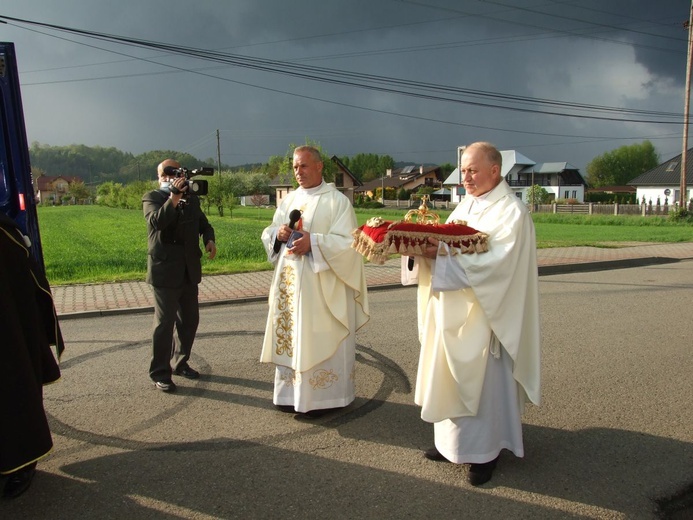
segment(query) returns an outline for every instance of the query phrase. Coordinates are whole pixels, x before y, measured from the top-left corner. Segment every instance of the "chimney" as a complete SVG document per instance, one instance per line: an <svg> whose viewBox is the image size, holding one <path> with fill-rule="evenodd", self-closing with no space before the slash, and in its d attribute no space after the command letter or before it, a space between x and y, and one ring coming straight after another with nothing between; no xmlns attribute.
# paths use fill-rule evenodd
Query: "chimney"
<svg viewBox="0 0 693 520"><path fill-rule="evenodd" d="M422 164L419 169L420 174L423 174L424 172L424 167Z"/></svg>
<svg viewBox="0 0 693 520"><path fill-rule="evenodd" d="M390 168L386 169L386 176L388 177L392 177L392 169L388 169Z"/></svg>

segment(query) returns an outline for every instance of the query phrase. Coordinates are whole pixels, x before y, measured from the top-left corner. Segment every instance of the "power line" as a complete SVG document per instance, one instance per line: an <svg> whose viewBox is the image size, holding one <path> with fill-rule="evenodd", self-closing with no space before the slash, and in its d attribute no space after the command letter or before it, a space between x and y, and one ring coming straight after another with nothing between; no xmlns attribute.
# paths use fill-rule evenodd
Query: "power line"
<svg viewBox="0 0 693 520"><path fill-rule="evenodd" d="M4 16L0 17L23 24L35 25L112 43L159 50L208 61L307 80L429 100L542 115L548 115L584 119L638 123L665 124L684 124L677 113L622 108L513 95L430 83L322 67L316 67L290 62L260 58L167 44L153 41L124 37ZM181 70L188 70L142 58L138 58L144 61ZM527 108L528 106L550 107L554 109ZM665 117L677 120L658 120Z"/></svg>

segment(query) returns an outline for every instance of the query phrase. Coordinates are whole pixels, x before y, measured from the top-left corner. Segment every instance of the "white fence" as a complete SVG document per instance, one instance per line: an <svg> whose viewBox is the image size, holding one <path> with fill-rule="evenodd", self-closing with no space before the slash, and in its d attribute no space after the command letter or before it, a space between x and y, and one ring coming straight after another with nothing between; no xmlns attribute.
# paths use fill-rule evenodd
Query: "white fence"
<svg viewBox="0 0 693 520"><path fill-rule="evenodd" d="M593 215L618 215L665 216L677 206L671 205L641 204L623 204L615 203L611 204L597 203L569 204L553 204L540 204L534 205L533 212L540 213L572 214ZM384 205L388 208L401 208L404 210L418 208L420 201L402 200L385 200ZM453 209L458 205L449 201L429 201L429 205L436 209Z"/></svg>
<svg viewBox="0 0 693 520"><path fill-rule="evenodd" d="M557 204L553 204L535 205L533 211L537 213L583 214L588 215L635 215L646 216L657 215L664 216L668 215L670 210L674 210L675 206L671 205L631 204L622 204L616 203L610 204L596 203L574 204Z"/></svg>

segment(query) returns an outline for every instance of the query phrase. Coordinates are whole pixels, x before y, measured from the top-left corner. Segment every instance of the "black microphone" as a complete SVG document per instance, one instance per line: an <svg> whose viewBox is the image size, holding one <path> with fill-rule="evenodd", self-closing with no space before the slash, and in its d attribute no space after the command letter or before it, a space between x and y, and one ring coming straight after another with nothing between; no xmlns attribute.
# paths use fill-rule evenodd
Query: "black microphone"
<svg viewBox="0 0 693 520"><path fill-rule="evenodd" d="M295 225L300 219L302 214L300 210L294 208L289 214L289 222L288 224L289 228L293 230ZM273 248L275 253L278 253L281 247L281 241L277 238L275 241Z"/></svg>
<svg viewBox="0 0 693 520"><path fill-rule="evenodd" d="M301 217L301 211L297 209L295 209L290 212L289 217L289 222L288 226L293 230L295 225Z"/></svg>

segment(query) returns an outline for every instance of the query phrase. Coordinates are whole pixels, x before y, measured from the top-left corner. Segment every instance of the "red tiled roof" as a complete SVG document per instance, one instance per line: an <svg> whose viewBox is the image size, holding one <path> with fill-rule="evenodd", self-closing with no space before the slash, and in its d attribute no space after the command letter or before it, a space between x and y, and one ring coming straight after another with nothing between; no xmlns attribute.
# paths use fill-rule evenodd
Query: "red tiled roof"
<svg viewBox="0 0 693 520"><path fill-rule="evenodd" d="M53 183L59 180L63 180L68 183L77 182L83 182L82 178L78 176L48 176L44 175L36 178L37 191L49 191L53 189Z"/></svg>

